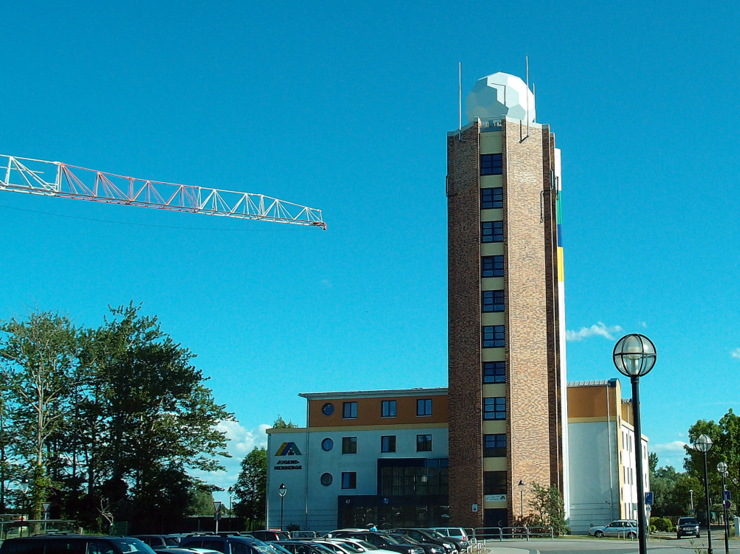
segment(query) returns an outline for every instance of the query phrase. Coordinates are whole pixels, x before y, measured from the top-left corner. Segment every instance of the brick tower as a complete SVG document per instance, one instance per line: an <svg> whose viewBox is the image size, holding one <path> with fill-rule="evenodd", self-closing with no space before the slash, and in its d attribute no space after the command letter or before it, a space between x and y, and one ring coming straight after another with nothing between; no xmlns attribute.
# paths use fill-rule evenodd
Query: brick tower
<svg viewBox="0 0 740 554"><path fill-rule="evenodd" d="M512 525L528 513L532 484L559 487L568 507L567 460L567 426L563 271L559 229L560 153L548 125L535 123L534 96L520 78L498 72L478 81L466 102L468 125L448 134L447 196L448 200L449 344L449 492L451 524L469 527Z"/></svg>

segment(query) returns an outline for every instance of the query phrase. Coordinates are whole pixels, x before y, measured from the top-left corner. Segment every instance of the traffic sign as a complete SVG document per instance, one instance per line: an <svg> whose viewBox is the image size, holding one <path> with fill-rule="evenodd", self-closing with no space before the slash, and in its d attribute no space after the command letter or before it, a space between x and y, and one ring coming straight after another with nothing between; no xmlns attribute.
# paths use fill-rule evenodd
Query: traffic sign
<svg viewBox="0 0 740 554"><path fill-rule="evenodd" d="M723 504L725 509L729 509L731 505L731 501L729 500L725 500Z"/></svg>
<svg viewBox="0 0 740 554"><path fill-rule="evenodd" d="M726 500L731 500L731 497L730 490L724 490L723 493L723 499Z"/></svg>
<svg viewBox="0 0 740 554"><path fill-rule="evenodd" d="M645 493L645 503L648 505L652 505L654 496L652 491L650 491Z"/></svg>

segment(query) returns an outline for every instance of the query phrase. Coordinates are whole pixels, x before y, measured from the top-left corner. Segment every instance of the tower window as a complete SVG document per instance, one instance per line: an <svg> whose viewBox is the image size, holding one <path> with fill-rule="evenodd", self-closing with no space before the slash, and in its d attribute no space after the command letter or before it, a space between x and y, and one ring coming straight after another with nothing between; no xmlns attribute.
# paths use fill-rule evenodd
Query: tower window
<svg viewBox="0 0 740 554"><path fill-rule="evenodd" d="M503 221L486 221L481 223L481 237L483 243L488 243L503 242L504 238Z"/></svg>
<svg viewBox="0 0 740 554"><path fill-rule="evenodd" d="M493 188L481 188L481 194L480 205L481 209L486 209L503 208L503 187L495 187Z"/></svg>
<svg viewBox="0 0 740 554"><path fill-rule="evenodd" d="M482 312L503 312L504 310L505 295L503 290L489 290L485 291L482 291Z"/></svg>
<svg viewBox="0 0 740 554"><path fill-rule="evenodd" d="M483 453L484 457L505 457L507 453L506 442L506 434L485 434L483 437Z"/></svg>
<svg viewBox="0 0 740 554"><path fill-rule="evenodd" d="M488 397L483 399L483 420L502 420L506 419L506 401L505 397Z"/></svg>
<svg viewBox="0 0 740 554"><path fill-rule="evenodd" d="M482 154L480 157L480 175L498 175L502 174L503 166L503 156L500 152L499 154Z"/></svg>
<svg viewBox="0 0 740 554"><path fill-rule="evenodd" d="M493 256L483 256L481 259L481 277L500 277L504 276L504 255L495 255Z"/></svg>
<svg viewBox="0 0 740 554"><path fill-rule="evenodd" d="M504 361L495 361L493 362L483 362L483 384L498 383L506 383L506 365Z"/></svg>
<svg viewBox="0 0 740 554"><path fill-rule="evenodd" d="M482 344L483 348L505 347L505 325L494 325L492 326L482 326Z"/></svg>

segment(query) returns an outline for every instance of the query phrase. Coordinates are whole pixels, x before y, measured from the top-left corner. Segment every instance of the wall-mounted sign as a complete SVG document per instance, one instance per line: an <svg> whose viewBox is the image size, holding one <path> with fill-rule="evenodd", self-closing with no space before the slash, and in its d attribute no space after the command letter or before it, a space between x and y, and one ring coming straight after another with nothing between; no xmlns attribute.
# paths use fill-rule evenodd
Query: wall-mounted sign
<svg viewBox="0 0 740 554"><path fill-rule="evenodd" d="M507 495L485 495L483 499L487 502L506 502L507 500Z"/></svg>

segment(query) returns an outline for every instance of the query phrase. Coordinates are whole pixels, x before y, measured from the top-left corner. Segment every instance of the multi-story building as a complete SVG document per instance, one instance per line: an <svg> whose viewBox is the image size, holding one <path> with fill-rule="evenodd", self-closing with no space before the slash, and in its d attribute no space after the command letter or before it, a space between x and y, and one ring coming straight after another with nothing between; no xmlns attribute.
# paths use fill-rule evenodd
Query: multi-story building
<svg viewBox="0 0 740 554"><path fill-rule="evenodd" d="M568 384L570 473L570 527L573 533L584 533L593 525L603 524L616 519L637 519L637 480L634 450L636 446L631 400L622 400L620 381L615 378L607 381L576 382ZM649 490L647 437L641 437L645 490Z"/></svg>
<svg viewBox="0 0 740 554"><path fill-rule="evenodd" d="M498 73L479 80L467 99L468 125L448 134L448 234L449 386L450 517L459 525L470 527L510 525L529 513L527 504L518 501L522 487L533 483L560 488L569 507L563 267L559 228L560 154L549 126L535 122L535 98L519 77Z"/></svg>

